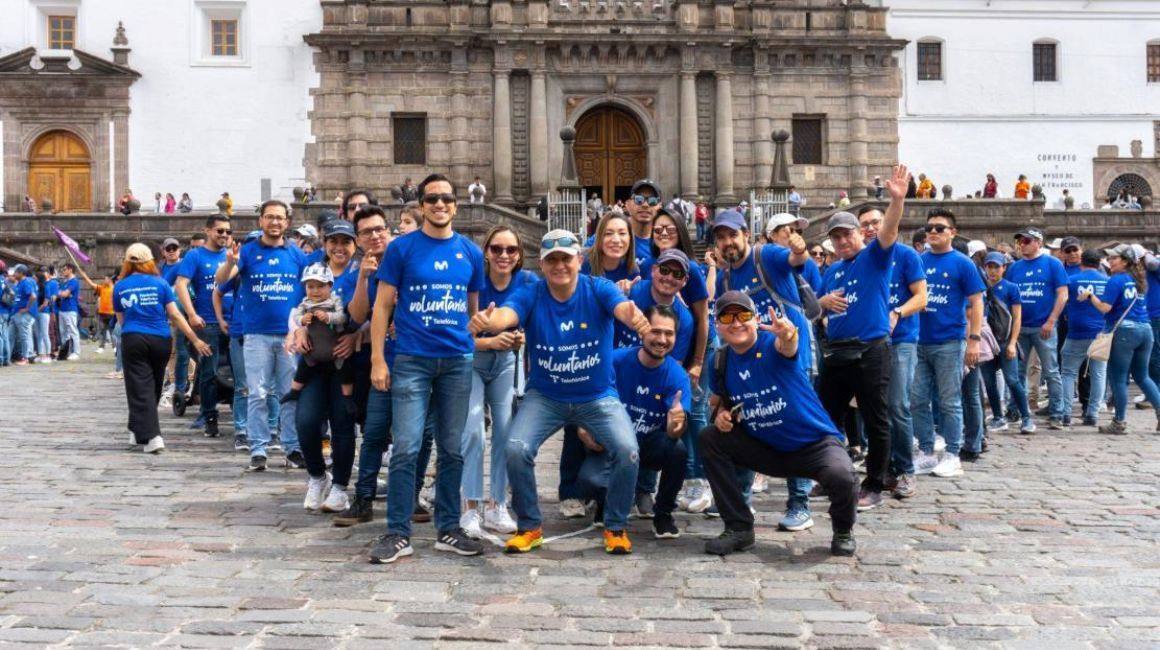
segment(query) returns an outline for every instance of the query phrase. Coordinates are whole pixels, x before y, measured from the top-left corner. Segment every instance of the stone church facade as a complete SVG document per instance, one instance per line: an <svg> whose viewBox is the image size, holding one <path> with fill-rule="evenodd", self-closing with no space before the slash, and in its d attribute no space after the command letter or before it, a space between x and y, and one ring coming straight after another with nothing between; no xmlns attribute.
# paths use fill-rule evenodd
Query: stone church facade
<svg viewBox="0 0 1160 650"><path fill-rule="evenodd" d="M625 197L633 179L647 176L659 182L667 193L728 205L769 184L774 156L771 133L782 128L794 134L789 147L792 181L815 203L832 201L842 189L855 197L865 195L875 175L885 175L898 156L897 117L901 79L895 55L906 43L886 35L887 9L855 2L825 3L812 0L322 0L322 30L306 36L320 79L309 116L315 142L306 145L306 176L327 196L349 187L389 188L433 170L447 171L462 191L478 175L489 187L490 201L525 207L557 186L564 149L558 135L562 127L576 128L576 160L582 185L610 200Z"/></svg>

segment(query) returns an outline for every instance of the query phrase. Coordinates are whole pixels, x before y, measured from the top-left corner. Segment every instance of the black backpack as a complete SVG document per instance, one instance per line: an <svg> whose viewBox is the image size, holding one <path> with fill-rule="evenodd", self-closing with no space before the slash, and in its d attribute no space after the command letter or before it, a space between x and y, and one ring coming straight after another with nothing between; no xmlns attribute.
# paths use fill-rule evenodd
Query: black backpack
<svg viewBox="0 0 1160 650"><path fill-rule="evenodd" d="M994 294L993 287L989 287L986 292L987 310L987 322L995 338L1000 345L1009 344L1013 327L1013 317L1007 306Z"/></svg>
<svg viewBox="0 0 1160 650"><path fill-rule="evenodd" d="M800 311L811 322L815 321L823 314L816 294L797 270L792 271L799 295L800 305L785 299L774 289L761 262L761 251L764 244L759 243L755 245L753 253L754 263L760 286L753 286L745 291L751 296L762 289L766 290L772 298L784 312L787 306ZM730 290L730 279L732 270L730 268L723 276L724 285L726 290Z"/></svg>
<svg viewBox="0 0 1160 650"><path fill-rule="evenodd" d="M0 285L3 289L0 289L0 306L8 308L13 306L16 301L16 296L12 285L0 277Z"/></svg>

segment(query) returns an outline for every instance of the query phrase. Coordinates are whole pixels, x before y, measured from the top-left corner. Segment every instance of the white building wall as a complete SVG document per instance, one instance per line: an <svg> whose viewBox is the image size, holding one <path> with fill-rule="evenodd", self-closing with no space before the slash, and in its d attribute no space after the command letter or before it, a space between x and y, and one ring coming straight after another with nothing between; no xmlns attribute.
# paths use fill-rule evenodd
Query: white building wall
<svg viewBox="0 0 1160 650"><path fill-rule="evenodd" d="M1042 185L1050 205L1069 186L1077 205L1093 201L1092 159L1099 144L1118 144L1122 156L1129 156L1129 142L1138 139L1144 143L1144 157L1155 156L1152 121L1160 119L1160 85L1146 81L1146 43L1160 41L1160 1L1134 0L895 0L885 3L891 7L888 29L891 36L911 41L899 59L906 76L899 117L900 157L917 172L925 172L939 185L952 184L956 198L981 189L987 172L996 174L1002 196L1010 196L1019 173ZM943 41L943 80L917 81L917 41L930 38ZM1032 44L1040 39L1058 42L1058 82L1033 82Z"/></svg>
<svg viewBox="0 0 1160 650"><path fill-rule="evenodd" d="M145 210L152 210L154 192L189 192L197 207L211 208L223 191L229 191L238 211L261 201L261 178L271 179L273 197L289 199L294 185L303 185L305 143L312 141L307 113L310 107L309 90L319 85L311 53L302 36L321 29L321 4L316 0L9 0L0 0L14 19L0 21L0 56L31 46L45 46L46 12L73 11L78 17L77 48L111 61L110 50L118 21L123 21L131 50L128 65L143 76L131 87L130 144L130 185ZM207 16L216 13L238 15L241 51L240 61L207 60Z"/></svg>

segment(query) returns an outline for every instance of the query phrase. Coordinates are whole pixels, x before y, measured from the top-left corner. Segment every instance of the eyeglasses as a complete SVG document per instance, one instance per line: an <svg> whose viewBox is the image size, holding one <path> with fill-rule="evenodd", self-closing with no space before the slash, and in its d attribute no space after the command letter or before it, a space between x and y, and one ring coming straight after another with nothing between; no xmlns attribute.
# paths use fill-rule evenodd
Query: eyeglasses
<svg viewBox="0 0 1160 650"><path fill-rule="evenodd" d="M860 224L860 228L864 230L873 227L879 227L882 222L882 218L874 218Z"/></svg>
<svg viewBox="0 0 1160 650"><path fill-rule="evenodd" d="M388 232L388 228L384 226L378 226L374 227L370 227L361 229L356 233L361 237L376 236L382 235Z"/></svg>
<svg viewBox="0 0 1160 650"><path fill-rule="evenodd" d="M232 233L232 230L227 228L217 228L219 229L215 229L216 234L220 235L227 234L227 235Z"/></svg>
<svg viewBox="0 0 1160 650"><path fill-rule="evenodd" d="M632 197L635 204L639 206L647 203L651 207L658 205L660 201L659 197L653 196L646 197L640 194L637 194Z"/></svg>
<svg viewBox="0 0 1160 650"><path fill-rule="evenodd" d="M681 280L686 278L687 274L685 270L666 265L662 265L657 267L658 272L663 276L670 276L677 280Z"/></svg>
<svg viewBox="0 0 1160 650"><path fill-rule="evenodd" d="M545 239L541 241L541 250L549 250L561 247L571 247L576 246L580 243L579 240L571 236L564 236L552 239Z"/></svg>
<svg viewBox="0 0 1160 650"><path fill-rule="evenodd" d="M666 226L654 226L653 230L654 234L665 235L673 234L677 234L677 226L673 225L668 225Z"/></svg>
<svg viewBox="0 0 1160 650"><path fill-rule="evenodd" d="M516 256L520 250L518 246L506 246L494 244L488 245L488 250L495 256L507 255L507 256L512 257Z"/></svg>
<svg viewBox="0 0 1160 650"><path fill-rule="evenodd" d="M288 222L289 218L285 216L275 215L266 214L261 216L262 219L265 219L271 222Z"/></svg>
<svg viewBox="0 0 1160 650"><path fill-rule="evenodd" d="M421 198L422 202L428 205L434 205L441 201L446 205L451 205L457 203L457 199L456 195L449 193L429 193L431 194L426 194Z"/></svg>
<svg viewBox="0 0 1160 650"><path fill-rule="evenodd" d="M925 232L930 233L936 233L941 234L945 232L950 229L950 226L942 224L929 224L924 227Z"/></svg>
<svg viewBox="0 0 1160 650"><path fill-rule="evenodd" d="M727 312L720 315L717 318L718 323L728 325L738 322L743 324L748 322L755 318L755 312L747 311Z"/></svg>
<svg viewBox="0 0 1160 650"><path fill-rule="evenodd" d="M1064 248L1064 252L1069 254L1079 252L1081 248L1077 247L1072 246L1074 247L1069 247L1065 249Z"/></svg>

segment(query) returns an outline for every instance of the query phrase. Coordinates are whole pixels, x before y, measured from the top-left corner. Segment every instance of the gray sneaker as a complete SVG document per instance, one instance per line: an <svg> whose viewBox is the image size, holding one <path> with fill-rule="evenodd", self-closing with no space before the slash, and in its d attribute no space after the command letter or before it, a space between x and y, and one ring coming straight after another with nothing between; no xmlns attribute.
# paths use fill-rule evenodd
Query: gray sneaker
<svg viewBox="0 0 1160 650"><path fill-rule="evenodd" d="M1128 430L1126 422L1124 422L1113 419L1110 423L1099 427L1099 432L1104 434L1123 435L1127 434Z"/></svg>
<svg viewBox="0 0 1160 650"><path fill-rule="evenodd" d="M892 492L892 496L898 499L904 499L912 497L917 493L917 482L914 474L905 474L898 477L898 482Z"/></svg>

